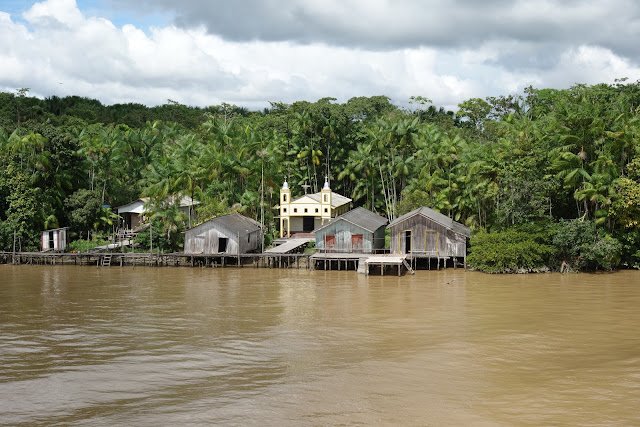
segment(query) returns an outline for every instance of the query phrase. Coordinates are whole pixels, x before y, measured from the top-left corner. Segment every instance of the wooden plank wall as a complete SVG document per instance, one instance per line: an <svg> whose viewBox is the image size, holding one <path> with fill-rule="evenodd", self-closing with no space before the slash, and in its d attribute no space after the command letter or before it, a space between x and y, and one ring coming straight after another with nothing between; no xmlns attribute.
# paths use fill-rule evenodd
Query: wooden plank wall
<svg viewBox="0 0 640 427"><path fill-rule="evenodd" d="M367 253L371 253L374 246L374 234L370 232L345 221L337 221L316 233L316 248L322 251L325 249L325 235L335 235L335 244L333 248L326 250L331 252L340 253L349 253L353 252L352 243L352 234L363 234L362 250L358 250L358 252ZM384 245L384 237L381 243ZM384 236L384 229L382 229L383 235Z"/></svg>
<svg viewBox="0 0 640 427"><path fill-rule="evenodd" d="M428 255L444 257L464 257L466 253L466 236L458 234L447 228L431 220L420 215L416 215L399 224L391 227L391 252L399 254L405 253L405 230L411 230L411 252L418 254L422 253Z"/></svg>
<svg viewBox="0 0 640 427"><path fill-rule="evenodd" d="M185 239L184 250L185 254L215 254L219 253L219 238L228 238L227 246L225 254L233 254L254 252L260 248L261 240L260 230L250 233L242 232L238 233L214 223L204 223L196 229L188 230L185 234Z"/></svg>

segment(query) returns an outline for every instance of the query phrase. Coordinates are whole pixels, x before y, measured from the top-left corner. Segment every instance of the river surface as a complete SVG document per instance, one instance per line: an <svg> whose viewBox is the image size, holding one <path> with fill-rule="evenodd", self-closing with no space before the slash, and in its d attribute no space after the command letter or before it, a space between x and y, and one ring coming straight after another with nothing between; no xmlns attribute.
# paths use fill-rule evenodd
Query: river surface
<svg viewBox="0 0 640 427"><path fill-rule="evenodd" d="M640 425L640 271L601 274L496 276L455 270L420 272L413 276L367 277L351 272L293 270L46 266L42 267L0 265L0 424L15 425L293 425L534 425Z"/></svg>

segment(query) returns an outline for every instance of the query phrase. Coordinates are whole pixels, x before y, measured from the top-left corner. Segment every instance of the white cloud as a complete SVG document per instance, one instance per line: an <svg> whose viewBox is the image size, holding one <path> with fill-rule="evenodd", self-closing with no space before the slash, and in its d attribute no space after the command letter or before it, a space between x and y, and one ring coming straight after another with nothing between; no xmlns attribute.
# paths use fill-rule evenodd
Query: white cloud
<svg viewBox="0 0 640 427"><path fill-rule="evenodd" d="M24 13L24 18L30 23L38 25L49 25L53 23L62 24L68 26L79 25L83 19L82 15L78 9L75 0L51 0L34 4L28 11Z"/></svg>
<svg viewBox="0 0 640 427"><path fill-rule="evenodd" d="M489 41L470 48L423 47L419 46L382 50L335 46L318 42L303 44L292 41L231 41L208 33L204 27L180 28L173 25L146 29L128 25L118 27L105 18L85 16L72 0L48 0L35 4L23 15L25 23L0 12L0 89L11 90L21 87L30 87L35 95L78 95L97 98L106 103L139 102L150 105L161 104L171 99L191 105L209 105L226 102L257 108L267 106L269 101L313 100L330 95L344 101L354 96L386 95L403 104L411 95L421 95L449 108L468 98L505 94L519 90L527 85L565 87L577 82L595 83L620 77L639 78L640 70L632 61L616 54L610 49L592 45L557 48L557 58L540 67L547 45L513 40Z"/></svg>

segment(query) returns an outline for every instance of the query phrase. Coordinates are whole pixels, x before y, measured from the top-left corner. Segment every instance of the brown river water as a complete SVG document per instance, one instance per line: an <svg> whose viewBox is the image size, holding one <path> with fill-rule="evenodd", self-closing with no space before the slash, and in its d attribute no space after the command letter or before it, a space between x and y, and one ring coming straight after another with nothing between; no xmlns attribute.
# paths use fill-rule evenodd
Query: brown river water
<svg viewBox="0 0 640 427"><path fill-rule="evenodd" d="M0 424L13 425L334 425L534 425L640 425L640 271L601 274L496 276L455 270L420 272L413 276L367 277L351 272L293 270L46 266L42 267L0 265Z"/></svg>

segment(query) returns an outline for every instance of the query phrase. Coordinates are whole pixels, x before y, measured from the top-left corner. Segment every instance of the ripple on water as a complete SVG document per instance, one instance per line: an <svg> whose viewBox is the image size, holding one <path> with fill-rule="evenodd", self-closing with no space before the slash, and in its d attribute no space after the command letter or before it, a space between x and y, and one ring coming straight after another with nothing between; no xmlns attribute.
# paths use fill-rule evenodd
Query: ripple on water
<svg viewBox="0 0 640 427"><path fill-rule="evenodd" d="M640 425L635 407L640 395L640 277L637 272L596 275L491 276L459 271L421 272L409 277L363 277L351 272L322 272L240 269L113 269L0 266L0 276L11 278L0 285L0 422L11 424L231 424L288 425L311 424L554 425Z"/></svg>

